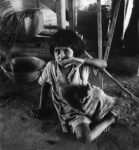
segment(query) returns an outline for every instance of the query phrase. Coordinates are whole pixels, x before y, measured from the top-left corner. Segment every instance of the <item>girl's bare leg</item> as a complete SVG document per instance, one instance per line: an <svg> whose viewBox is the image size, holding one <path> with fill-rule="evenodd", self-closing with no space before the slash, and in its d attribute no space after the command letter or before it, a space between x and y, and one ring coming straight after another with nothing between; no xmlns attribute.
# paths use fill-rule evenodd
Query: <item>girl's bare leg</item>
<svg viewBox="0 0 139 150"><path fill-rule="evenodd" d="M85 143L90 142L94 140L107 128L112 124L115 122L115 117L113 116L110 117L104 120L98 124L91 130L90 129L89 124L85 124L85 123L80 124L75 128L75 132L77 139L81 140L81 142Z"/></svg>
<svg viewBox="0 0 139 150"><path fill-rule="evenodd" d="M98 124L92 129L90 133L91 141L92 141L97 138L100 134L112 124L115 122L115 118L116 117L112 116L109 118L104 120Z"/></svg>

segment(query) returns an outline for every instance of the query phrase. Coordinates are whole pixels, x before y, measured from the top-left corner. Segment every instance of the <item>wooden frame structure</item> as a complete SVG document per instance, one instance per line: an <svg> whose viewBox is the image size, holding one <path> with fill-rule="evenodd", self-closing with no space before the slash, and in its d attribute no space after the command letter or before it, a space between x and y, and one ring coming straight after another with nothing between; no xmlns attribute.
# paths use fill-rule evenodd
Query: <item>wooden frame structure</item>
<svg viewBox="0 0 139 150"><path fill-rule="evenodd" d="M97 0L97 4L98 10L97 15L97 19L98 37L98 55L99 59L109 60L108 59L110 50L113 38L114 32L116 25L117 20L120 6L121 2L121 0L117 0L117 2L114 11L112 22L110 28L107 44L104 56L104 58L103 59L102 49L102 22L101 5L101 0ZM68 0L69 3L68 4L70 9L69 14L70 18L69 19L69 25L70 29L76 32L77 22L77 11L75 5L75 1L77 0ZM58 1L58 5L57 12L58 13L60 14L57 14L58 19L58 27L61 28L65 28L64 20L65 21L66 21L65 17L66 9L65 4L65 0L56 0ZM117 81L109 72L104 69L103 72L123 90L129 95L137 102L139 101L139 98L137 97L132 93L125 88L124 88L122 84ZM101 74L99 74L99 79L100 87L103 88L103 75ZM93 58L86 50L85 53L89 58Z"/></svg>
<svg viewBox="0 0 139 150"><path fill-rule="evenodd" d="M58 28L60 28L65 29L66 27L66 1L64 0L57 0L56 15L57 13L57 22Z"/></svg>
<svg viewBox="0 0 139 150"><path fill-rule="evenodd" d="M102 19L101 4L101 0L97 0L97 10L98 8L97 15L97 23L98 37L98 57L99 59L103 59L102 48ZM103 74L99 72L99 85L103 90Z"/></svg>
<svg viewBox="0 0 139 150"><path fill-rule="evenodd" d="M77 13L76 4L76 0L66 0L68 1L64 0L57 0L57 9L56 7L57 20L58 28L61 29L65 29L66 27L66 2L68 2L69 10L68 14L69 16L69 28L74 31L76 31L77 23Z"/></svg>

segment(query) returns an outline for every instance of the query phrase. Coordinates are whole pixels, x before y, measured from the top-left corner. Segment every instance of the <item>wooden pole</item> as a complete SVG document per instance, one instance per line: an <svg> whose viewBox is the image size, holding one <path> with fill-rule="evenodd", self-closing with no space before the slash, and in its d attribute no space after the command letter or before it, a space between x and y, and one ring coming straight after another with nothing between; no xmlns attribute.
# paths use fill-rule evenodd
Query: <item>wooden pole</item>
<svg viewBox="0 0 139 150"><path fill-rule="evenodd" d="M57 25L59 29L65 29L66 27L66 7L65 0L57 0L57 6L56 10L57 18Z"/></svg>
<svg viewBox="0 0 139 150"><path fill-rule="evenodd" d="M102 59L102 19L101 6L101 0L97 0L98 7L96 8L98 8L97 15L97 23L98 37L98 55L99 59Z"/></svg>
<svg viewBox="0 0 139 150"><path fill-rule="evenodd" d="M109 34L107 43L106 48L106 50L104 56L104 60L106 60L107 62L108 59L111 46L113 38L114 33L117 20L120 6L121 2L121 0L117 0L117 2L115 6L113 17L112 22L110 29L110 33Z"/></svg>
<svg viewBox="0 0 139 150"><path fill-rule="evenodd" d="M40 5L39 4L38 0L35 0L35 4L36 6L34 7L39 8Z"/></svg>
<svg viewBox="0 0 139 150"><path fill-rule="evenodd" d="M77 5L77 1L75 0L74 1L74 6L73 4L74 8L74 27L76 32L77 28L77 26L78 22L77 24L78 19L77 21L78 17L77 15L78 15Z"/></svg>
<svg viewBox="0 0 139 150"><path fill-rule="evenodd" d="M76 1L77 0L68 0L69 12L69 26L71 30L76 31L77 21L77 14L76 3L75 5Z"/></svg>
<svg viewBox="0 0 139 150"><path fill-rule="evenodd" d="M109 72L104 69L102 70L113 82L114 80L114 83L118 85L123 91L124 89L124 93L125 92L130 96L137 102L139 102L139 98L137 97L132 93L124 87L123 86L120 82L115 79ZM93 59L93 58L86 50L85 53L88 57L89 58Z"/></svg>
<svg viewBox="0 0 139 150"><path fill-rule="evenodd" d="M101 5L101 0L97 0L97 23L98 37L98 58L101 59L102 59L102 20ZM101 73L99 73L99 83L101 88L103 89L103 74Z"/></svg>

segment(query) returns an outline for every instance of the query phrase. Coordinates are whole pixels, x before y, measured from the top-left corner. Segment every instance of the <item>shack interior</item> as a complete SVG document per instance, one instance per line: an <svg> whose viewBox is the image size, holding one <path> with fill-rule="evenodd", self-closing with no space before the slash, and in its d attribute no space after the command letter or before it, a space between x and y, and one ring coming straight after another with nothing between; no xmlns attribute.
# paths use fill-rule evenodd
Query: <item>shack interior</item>
<svg viewBox="0 0 139 150"><path fill-rule="evenodd" d="M0 52L4 52L8 53L8 60L12 60L17 61L17 68L12 72L5 64L0 66L0 150L66 150L73 150L77 149L82 150L139 150L139 110L138 106L139 102L139 49L139 4L138 0L54 0L0 0L0 30L4 18L3 14L9 10L9 5L17 15L23 15L21 21L19 30L15 30L15 35L9 48L5 50L1 43L0 48ZM107 60L108 65L103 74L92 71L92 72L89 78L91 83L101 87L108 94L116 98L116 103L115 108L121 119L107 132L102 133L96 140L89 144L83 144L76 140L73 135L63 133L55 110L51 100L51 95L48 101L46 107L48 111L41 120L35 119L31 116L31 109L37 107L39 103L40 87L37 80L45 64L53 58L49 52L49 41L52 35L61 28L65 29L67 28L73 30L81 37L85 44L86 48L86 53L84 57L93 57ZM7 29L11 28L6 24ZM5 35L9 34L5 30Z"/></svg>

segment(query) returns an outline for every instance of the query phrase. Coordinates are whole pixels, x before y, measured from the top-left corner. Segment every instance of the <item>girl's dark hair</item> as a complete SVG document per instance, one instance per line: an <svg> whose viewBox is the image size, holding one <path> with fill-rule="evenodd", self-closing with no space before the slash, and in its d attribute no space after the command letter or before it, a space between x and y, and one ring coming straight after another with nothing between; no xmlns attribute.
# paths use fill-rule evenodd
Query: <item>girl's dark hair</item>
<svg viewBox="0 0 139 150"><path fill-rule="evenodd" d="M77 57L83 54L84 52L85 47L83 42L80 38L76 33L70 30L66 30L62 29L60 30L52 36L51 40L50 41L50 51L53 56L54 54L54 48L57 46L61 46L70 47L74 52L74 56Z"/></svg>

